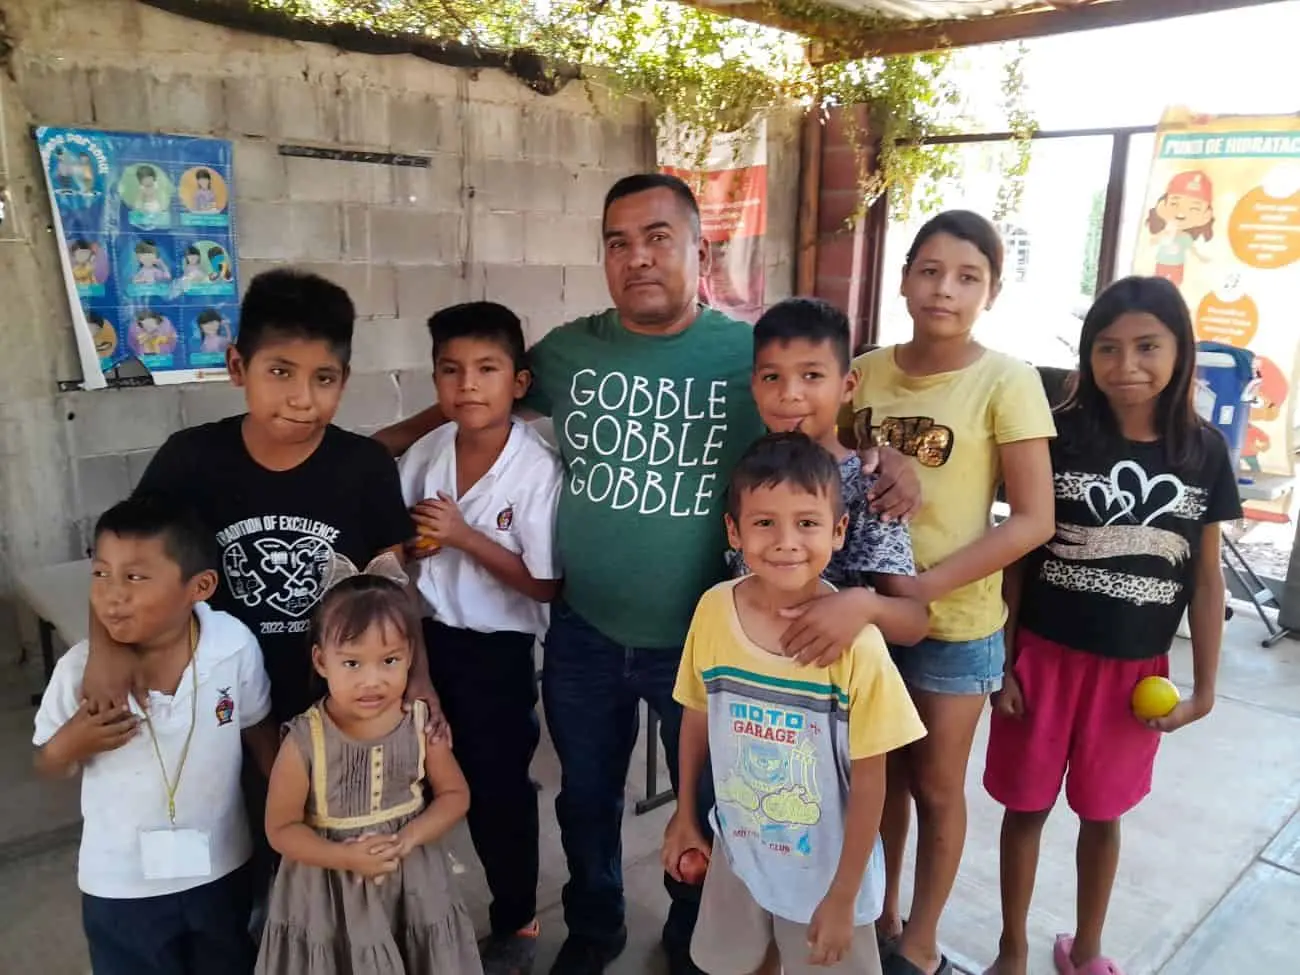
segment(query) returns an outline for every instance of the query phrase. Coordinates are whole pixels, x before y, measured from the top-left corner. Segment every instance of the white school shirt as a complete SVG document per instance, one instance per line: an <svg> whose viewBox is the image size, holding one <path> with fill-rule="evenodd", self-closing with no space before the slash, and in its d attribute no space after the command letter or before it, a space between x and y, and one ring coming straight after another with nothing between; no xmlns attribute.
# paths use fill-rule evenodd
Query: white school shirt
<svg viewBox="0 0 1300 975"><path fill-rule="evenodd" d="M419 440L399 461L399 471L404 499L409 507L442 492L455 499L467 524L521 557L535 579L558 579L553 532L563 475L557 452L528 423L514 418L506 445L490 469L462 498L456 498L456 423L447 423ZM475 560L461 551L445 548L419 562L417 586L434 618L448 626L484 632L521 632L543 637L550 617L546 606L501 583Z"/></svg>
<svg viewBox="0 0 1300 975"><path fill-rule="evenodd" d="M208 832L212 871L209 877L146 881L141 864L140 831L169 828L167 791L148 729L142 722L137 734L121 748L97 755L83 765L81 791L83 824L77 880L83 893L103 898L136 899L180 892L214 881L241 867L251 857L252 845L241 792L242 730L261 722L270 712L270 688L258 643L250 630L234 617L199 603L195 608L200 630L194 665L198 680L197 712L193 712L194 673L187 666L173 697L151 690L148 711L169 776L174 782L178 762L195 713L193 737L176 794L176 826ZM35 720L34 745L44 746L77 711L90 643L82 641L58 660ZM131 700L132 712L142 714L137 703Z"/></svg>

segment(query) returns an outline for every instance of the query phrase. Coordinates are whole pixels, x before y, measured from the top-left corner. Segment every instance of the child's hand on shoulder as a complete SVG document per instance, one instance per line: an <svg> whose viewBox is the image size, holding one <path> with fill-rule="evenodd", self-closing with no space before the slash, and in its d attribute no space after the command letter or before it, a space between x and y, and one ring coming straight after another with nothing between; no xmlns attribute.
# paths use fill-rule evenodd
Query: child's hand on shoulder
<svg viewBox="0 0 1300 975"><path fill-rule="evenodd" d="M1213 708L1214 700L1213 696L1193 694L1191 698L1179 702L1169 714L1161 718L1148 720L1144 722L1151 730L1166 733L1175 731L1208 715Z"/></svg>
<svg viewBox="0 0 1300 975"><path fill-rule="evenodd" d="M707 855L711 854L711 845L704 837L698 826L693 812L689 810L683 811L679 806L666 827L662 855L663 870L678 881L684 882L679 867L682 856L689 850L696 849Z"/></svg>
<svg viewBox="0 0 1300 975"><path fill-rule="evenodd" d="M455 501L445 493L439 492L437 498L427 499L420 502L411 510L411 514L422 536L434 539L442 545L453 548L461 548L473 531L465 521Z"/></svg>
<svg viewBox="0 0 1300 975"><path fill-rule="evenodd" d="M47 746L56 752L60 761L69 764L80 763L99 754L117 749L131 740L138 731L138 720L126 706L115 706L92 712L88 701L83 700L72 718L64 725Z"/></svg>
<svg viewBox="0 0 1300 975"><path fill-rule="evenodd" d="M854 918L856 902L856 892L842 894L832 889L821 902L813 915L808 928L809 963L818 966L831 967L840 963L850 951L854 934Z"/></svg>

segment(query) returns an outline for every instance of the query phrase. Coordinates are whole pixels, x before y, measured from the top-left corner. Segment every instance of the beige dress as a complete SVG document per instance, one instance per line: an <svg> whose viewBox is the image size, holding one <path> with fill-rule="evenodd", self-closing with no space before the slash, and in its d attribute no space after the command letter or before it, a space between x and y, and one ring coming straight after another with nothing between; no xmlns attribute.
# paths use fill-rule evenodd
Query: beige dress
<svg viewBox="0 0 1300 975"><path fill-rule="evenodd" d="M284 858L276 876L256 970L259 975L482 975L472 924L456 890L442 845L428 844L411 852L382 885ZM288 723L288 737L301 750L311 782L306 819L324 838L339 841L367 833L394 833L425 809L423 711L418 708L382 739L363 743L345 737L319 703Z"/></svg>

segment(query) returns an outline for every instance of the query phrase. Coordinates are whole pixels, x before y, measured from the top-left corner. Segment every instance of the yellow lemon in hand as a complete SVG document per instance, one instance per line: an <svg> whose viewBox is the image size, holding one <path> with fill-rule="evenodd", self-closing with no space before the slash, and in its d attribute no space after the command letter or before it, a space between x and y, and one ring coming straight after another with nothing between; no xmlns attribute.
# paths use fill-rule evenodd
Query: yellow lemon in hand
<svg viewBox="0 0 1300 975"><path fill-rule="evenodd" d="M1176 686L1166 678L1158 676L1149 676L1138 682L1134 689L1131 700L1132 710L1139 719L1150 720L1164 717L1171 713L1180 701L1180 695Z"/></svg>

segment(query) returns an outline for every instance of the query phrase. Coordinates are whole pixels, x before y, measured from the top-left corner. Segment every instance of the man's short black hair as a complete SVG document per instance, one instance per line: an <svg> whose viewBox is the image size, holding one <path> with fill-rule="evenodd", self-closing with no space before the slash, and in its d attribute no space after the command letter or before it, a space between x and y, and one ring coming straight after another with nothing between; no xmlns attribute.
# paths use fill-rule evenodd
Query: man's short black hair
<svg viewBox="0 0 1300 975"><path fill-rule="evenodd" d="M273 339L297 339L326 341L345 368L349 363L355 319L355 308L347 292L341 287L315 274L293 268L282 268L266 271L254 277L241 304L239 329L235 347L243 359L250 360L262 346Z"/></svg>
<svg viewBox="0 0 1300 975"><path fill-rule="evenodd" d="M691 227L697 237L701 234L701 222L699 206L695 194L681 178L665 173L642 173L628 176L617 181L606 194L602 214L602 226L612 204L626 197L656 189L666 189L673 193L687 213Z"/></svg>
<svg viewBox="0 0 1300 975"><path fill-rule="evenodd" d="M779 302L771 307L759 318L754 327L754 348L755 360L764 348L774 342L787 343L797 338L814 343L830 343L843 372L847 373L850 366L850 327L846 315L840 310L822 299L807 297L792 297Z"/></svg>
<svg viewBox="0 0 1300 975"><path fill-rule="evenodd" d="M95 530L96 543L105 532L132 539L161 539L165 553L180 568L183 579L188 581L204 571L219 569L219 554L214 533L193 511L166 498L145 494L138 494L110 508L99 518Z"/></svg>
<svg viewBox="0 0 1300 975"><path fill-rule="evenodd" d="M444 344L458 338L474 338L496 343L510 356L516 372L527 369L527 358L521 320L512 310L498 303L487 301L476 301L449 306L435 313L429 318L427 324L433 343L432 352L435 363Z"/></svg>
<svg viewBox="0 0 1300 975"><path fill-rule="evenodd" d="M810 494L827 496L837 518L842 514L843 502L839 464L828 451L801 432L780 432L766 435L749 447L733 470L728 495L728 513L734 521L739 518L743 495L757 488L789 484Z"/></svg>

